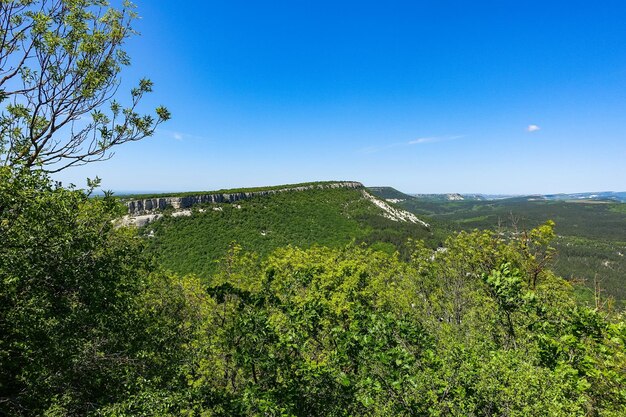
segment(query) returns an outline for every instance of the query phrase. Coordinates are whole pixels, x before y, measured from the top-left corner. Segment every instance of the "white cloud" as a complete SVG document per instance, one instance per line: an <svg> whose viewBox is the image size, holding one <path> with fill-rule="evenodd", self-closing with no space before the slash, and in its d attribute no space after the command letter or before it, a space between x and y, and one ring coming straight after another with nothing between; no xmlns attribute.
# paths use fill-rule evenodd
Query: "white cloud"
<svg viewBox="0 0 626 417"><path fill-rule="evenodd" d="M458 139L465 137L465 135L454 135L450 136L430 137L424 137L415 139L408 142L407 143L408 145L412 145L430 143L440 142L453 140Z"/></svg>
<svg viewBox="0 0 626 417"><path fill-rule="evenodd" d="M532 124L531 124L526 128L527 132L529 132L530 133L538 131L541 129L538 125Z"/></svg>
<svg viewBox="0 0 626 417"><path fill-rule="evenodd" d="M415 139L408 142L409 145L421 144L426 143L436 142L440 140L442 138L432 137L424 137L416 139Z"/></svg>
<svg viewBox="0 0 626 417"><path fill-rule="evenodd" d="M392 148L403 147L422 144L431 143L441 142L459 139L464 137L467 135L449 135L451 136L427 137L423 137L411 140L407 142L402 142L387 144L388 145L371 146L363 148L358 151L359 153L368 154L376 153L380 151Z"/></svg>
<svg viewBox="0 0 626 417"><path fill-rule="evenodd" d="M157 129L157 133L166 137L173 139L177 141L192 140L203 140L201 141L208 140L204 137L194 135L178 131L174 131L165 129Z"/></svg>

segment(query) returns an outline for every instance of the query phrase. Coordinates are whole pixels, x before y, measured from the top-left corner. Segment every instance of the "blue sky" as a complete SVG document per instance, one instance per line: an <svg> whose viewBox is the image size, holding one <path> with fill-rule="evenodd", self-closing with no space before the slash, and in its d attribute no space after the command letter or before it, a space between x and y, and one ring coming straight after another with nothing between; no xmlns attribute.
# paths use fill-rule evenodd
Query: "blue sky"
<svg viewBox="0 0 626 417"><path fill-rule="evenodd" d="M556 193L626 189L626 2L622 1L338 1L173 1L136 0L141 20L134 25L142 34L127 42L133 65L124 71L120 100L133 82L146 75L155 82L155 91L144 103L146 109L164 103L174 115L152 138L118 148L113 160L65 171L57 178L82 185L85 177L101 176L104 189L159 191L201 190L337 179L361 181L367 185L389 185L406 192Z"/></svg>

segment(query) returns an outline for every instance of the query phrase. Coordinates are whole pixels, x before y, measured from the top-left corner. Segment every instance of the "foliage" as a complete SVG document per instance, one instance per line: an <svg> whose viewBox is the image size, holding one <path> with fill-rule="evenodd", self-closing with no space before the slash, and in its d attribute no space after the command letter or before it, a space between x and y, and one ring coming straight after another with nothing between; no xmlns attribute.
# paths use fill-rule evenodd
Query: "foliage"
<svg viewBox="0 0 626 417"><path fill-rule="evenodd" d="M113 197L89 198L88 193L58 187L40 172L2 167L0 173L0 315L0 415L82 415L145 389L164 389L176 379L181 362L181 346L187 339L185 303L177 301L181 290L164 274L158 273L142 254L140 241L130 229L114 228L112 221L124 210ZM151 294L159 291L169 296L158 306ZM189 309L196 307L190 301Z"/></svg>
<svg viewBox="0 0 626 417"><path fill-rule="evenodd" d="M378 248L392 253L396 250L407 252L406 242L409 237L427 239L434 246L440 241L421 225L397 222L383 217L381 210L363 198L360 190L341 188L325 188L275 194L238 202L234 204L213 204L204 206L194 206L192 216L168 217L146 226L142 233L148 237L150 251L155 253L159 263L180 274L194 273L208 279L217 268L216 261L226 254L230 243L237 242L245 250L265 256L275 249L289 245L309 247L315 244L333 247L341 247L354 240L371 244L379 243Z"/></svg>
<svg viewBox="0 0 626 417"><path fill-rule="evenodd" d="M197 345L209 361L198 364L191 381L195 409L222 415L430 415L499 415L520 416L621 415L626 411L624 325L619 317L609 318L597 311L575 305L570 285L542 268L533 289L529 278L537 253L520 251L520 241L506 241L490 232L473 232L449 238L445 250L435 251L415 242L411 260L406 263L396 256L353 245L339 249L315 247L306 250L290 247L277 250L262 263L234 246L207 288L216 317L212 343ZM540 250L540 238L532 238L536 250Z"/></svg>
<svg viewBox="0 0 626 417"><path fill-rule="evenodd" d="M121 206L110 196L90 199L87 193L57 187L40 172L5 167L0 169L0 339L0 415L188 416L282 415L286 416L411 415L436 416L569 416L573 415L622 416L626 411L626 326L622 316L576 305L571 285L548 270L545 263L553 231L550 223L511 239L492 232L465 232L449 237L440 249L431 249L418 239L408 244L406 258L353 243L332 248L316 245L303 249L287 245L261 257L232 244L211 277L180 276L164 273L147 259L133 229L116 228L111 220L120 214ZM267 200L252 201L252 207L262 206Z"/></svg>
<svg viewBox="0 0 626 417"><path fill-rule="evenodd" d="M124 41L134 34L131 24L137 16L131 3L126 1L121 9L109 7L107 0L3 0L0 4L0 102L2 109L0 116L0 157L4 166L44 167L52 173L73 166L110 158L112 147L152 135L156 126L171 117L165 107L157 107L155 116L138 114L138 106L143 96L152 91L152 81L143 78L137 87L131 90L130 102L127 107L112 99L118 89L120 69L131 61L122 48Z"/></svg>
<svg viewBox="0 0 626 417"><path fill-rule="evenodd" d="M626 305L626 286L624 286L624 272L626 268L626 211L624 203L613 203L598 201L534 201L527 198L511 198L499 200L479 201L428 201L404 195L403 200L397 204L419 216L429 216L436 229L450 233L461 230L487 229L496 230L505 233L515 233L525 229L533 228L549 220L555 221L555 232L558 236L554 243L557 252L551 258L551 265L556 273L577 283L585 285L593 291L596 281L601 287L604 298L614 297L619 305ZM385 189L372 191L391 195L392 191Z"/></svg>

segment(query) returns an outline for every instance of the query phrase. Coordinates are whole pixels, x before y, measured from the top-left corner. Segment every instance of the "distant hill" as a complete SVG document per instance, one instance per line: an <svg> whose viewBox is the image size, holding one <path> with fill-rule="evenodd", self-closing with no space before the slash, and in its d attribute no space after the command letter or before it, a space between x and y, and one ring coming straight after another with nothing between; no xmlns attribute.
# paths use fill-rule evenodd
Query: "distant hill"
<svg viewBox="0 0 626 417"><path fill-rule="evenodd" d="M402 200L411 199L412 196L399 191L394 188L387 186L379 186L375 187L368 187L368 190L378 197L382 199L389 200Z"/></svg>
<svg viewBox="0 0 626 417"><path fill-rule="evenodd" d="M439 194L410 194L401 192L391 187L369 187L375 194L382 198L389 199L407 199L411 197L424 201L482 201L516 199L519 201L534 201L538 200L559 201L605 201L626 203L626 192L614 192L610 191L596 192L572 193L550 194L514 195L486 194L437 193Z"/></svg>
<svg viewBox="0 0 626 417"><path fill-rule="evenodd" d="M469 199L476 199L476 197L466 197L460 194L456 193L449 193L445 194L413 194L413 197L424 200L439 201L459 201Z"/></svg>
<svg viewBox="0 0 626 417"><path fill-rule="evenodd" d="M604 192L587 192L583 193L561 194L556 194L544 195L543 198L550 200L589 200L600 201L604 200L611 201L615 201L619 202L626 203L626 192L616 192L606 191Z"/></svg>
<svg viewBox="0 0 626 417"><path fill-rule="evenodd" d="M620 202L616 199L606 199L608 194L591 193L544 196L521 196L479 201L473 200L449 201L444 198L432 199L408 198L396 204L420 216L426 217L441 230L471 230L475 229L526 230L550 220L555 221L558 237L555 243L559 254L552 267L556 273L566 278L577 281L583 281L586 286L592 288L596 277L607 295L612 295L626 304L626 204ZM610 193L610 195L618 196L624 193ZM590 292L582 295L590 298Z"/></svg>
<svg viewBox="0 0 626 417"><path fill-rule="evenodd" d="M472 200L483 200L484 198L479 195L470 194L466 195L462 195L457 193L439 194L410 194L404 193L392 187L386 186L379 186L375 187L367 187L371 192L380 198L386 199L388 201L417 199L427 201L449 201Z"/></svg>
<svg viewBox="0 0 626 417"><path fill-rule="evenodd" d="M290 245L305 247L320 245L339 248L353 241L368 244L377 249L388 252L399 251L404 254L408 238L423 239L432 247L438 245L443 238L438 231L416 216L372 195L363 187L317 187L253 196L233 202L201 203L185 209L168 208L158 213L160 219L149 224L141 229L142 235L146 237L149 248L165 267L180 273L194 273L208 279L215 270L217 261L225 256L231 244L235 243L241 246L243 250L257 253L262 257L279 247ZM220 194L234 194L229 190L222 190ZM271 188L284 189L285 185Z"/></svg>

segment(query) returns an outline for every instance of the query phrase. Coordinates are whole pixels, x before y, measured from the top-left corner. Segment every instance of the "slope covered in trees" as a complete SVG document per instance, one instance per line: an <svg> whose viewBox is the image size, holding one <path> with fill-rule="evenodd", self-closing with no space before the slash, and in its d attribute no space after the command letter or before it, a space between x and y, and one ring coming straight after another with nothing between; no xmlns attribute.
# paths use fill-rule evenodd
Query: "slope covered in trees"
<svg viewBox="0 0 626 417"><path fill-rule="evenodd" d="M385 217L385 212L365 197L362 189L336 188L324 188L280 193L232 203L202 205L194 206L192 215L175 217L170 215L144 228L142 232L148 239L149 247L164 266L179 273L195 273L208 278L216 269L216 260L224 256L232 243L238 244L246 251L255 252L263 257L277 248L289 245L304 247L319 245L331 247L341 247L353 241L371 244L376 248L391 253L398 250L406 254L406 243L409 238L424 239L435 246L441 237L419 223L393 220Z"/></svg>
<svg viewBox="0 0 626 417"><path fill-rule="evenodd" d="M120 207L112 197L90 198L83 192L60 188L39 173L1 168L0 173L0 319L0 415L38 415L149 416L208 415L225 416L279 415L294 416L396 415L455 416L622 416L626 411L626 324L621 313L579 306L570 285L542 265L554 234L550 223L509 240L493 232L462 233L449 237L438 251L418 240L406 245L407 258L354 244L304 248L289 247L272 250L262 259L236 246L230 247L209 278L164 273L143 248L146 239L137 239L134 229L116 228L111 220L120 215Z"/></svg>
<svg viewBox="0 0 626 417"><path fill-rule="evenodd" d="M404 198L396 204L420 216L426 216L445 229L452 231L486 229L513 232L532 228L549 220L554 220L557 237L554 242L557 252L552 267L559 275L583 284L589 289L580 294L590 302L597 284L601 287L604 297L612 296L622 303L626 301L626 204L610 201L540 201L523 197L484 201L432 201L415 198L404 194ZM373 194L378 194L378 189L372 189ZM391 195L388 189L384 195Z"/></svg>

